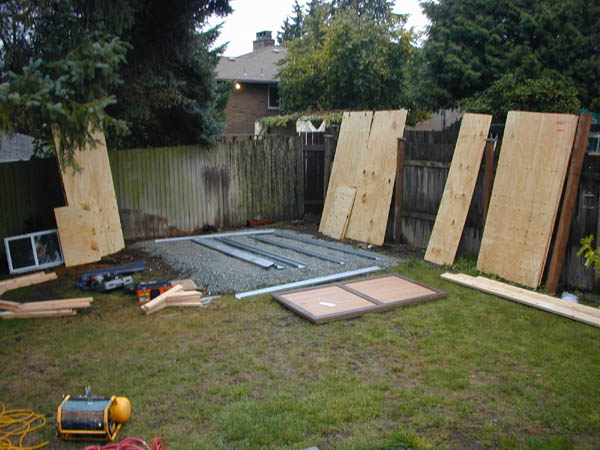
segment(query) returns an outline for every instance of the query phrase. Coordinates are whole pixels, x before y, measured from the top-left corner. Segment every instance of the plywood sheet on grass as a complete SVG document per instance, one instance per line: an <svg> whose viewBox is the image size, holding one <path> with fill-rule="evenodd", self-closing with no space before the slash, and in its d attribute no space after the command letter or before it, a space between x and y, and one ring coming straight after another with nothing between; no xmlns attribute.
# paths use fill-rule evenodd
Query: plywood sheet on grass
<svg viewBox="0 0 600 450"><path fill-rule="evenodd" d="M89 148L75 151L74 159L81 169L76 171L61 164L61 173L68 206L78 206L92 213L96 216L98 226L97 235L99 250L102 255L112 254L124 248L124 242L119 213L110 166L104 134L100 132L95 132L94 137L96 144L95 148ZM55 135L55 144L57 139Z"/></svg>
<svg viewBox="0 0 600 450"><path fill-rule="evenodd" d="M468 213L479 172L488 134L492 119L492 115L475 114L467 113L463 117L444 191L425 255L425 260L441 265L451 265L454 261Z"/></svg>
<svg viewBox="0 0 600 450"><path fill-rule="evenodd" d="M326 220L327 221L324 234L325 234L336 239L342 239L345 233L355 199L356 192L356 188L343 185L340 185L336 190L333 200L331 211Z"/></svg>
<svg viewBox="0 0 600 450"><path fill-rule="evenodd" d="M54 209L65 265L67 267L93 262L99 261L102 256L100 249L98 232L99 228L96 215L89 211L85 210L79 206L67 206Z"/></svg>
<svg viewBox="0 0 600 450"><path fill-rule="evenodd" d="M346 238L381 246L384 241L396 173L397 159L397 139L403 136L407 114L407 110L394 110L392 111L375 111L367 146L367 157L362 159L361 164L358 168L358 180L356 197L345 235Z"/></svg>
<svg viewBox="0 0 600 450"><path fill-rule="evenodd" d="M381 276L368 278L362 280L331 284L320 287L295 290L276 294L272 296L289 309L303 317L315 323L321 323L358 316L368 312L383 311L399 305L417 302L442 297L445 293L436 289L406 278L396 274L390 274Z"/></svg>
<svg viewBox="0 0 600 450"><path fill-rule="evenodd" d="M478 269L533 288L540 285L563 187L577 123L577 115L519 112L511 111L508 115L492 194L477 265Z"/></svg>
<svg viewBox="0 0 600 450"><path fill-rule="evenodd" d="M333 205L335 193L340 185L345 185L351 187L356 187L358 183L359 168L362 167L362 162L367 150L367 145L373 117L373 111L360 111L356 112L346 112L344 113L333 163L326 196L323 209L319 230L323 234L330 235L327 225Z"/></svg>

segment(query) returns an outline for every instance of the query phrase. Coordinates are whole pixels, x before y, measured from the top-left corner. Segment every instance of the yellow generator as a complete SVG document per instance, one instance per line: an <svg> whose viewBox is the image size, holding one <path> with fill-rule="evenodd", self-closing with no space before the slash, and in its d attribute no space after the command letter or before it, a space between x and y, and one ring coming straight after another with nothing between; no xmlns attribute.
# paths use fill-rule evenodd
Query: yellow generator
<svg viewBox="0 0 600 450"><path fill-rule="evenodd" d="M131 413L131 404L127 398L113 396L109 398L87 397L73 397L66 395L57 410L57 427L60 437L65 440L98 440L105 441L114 440L123 424L129 420Z"/></svg>

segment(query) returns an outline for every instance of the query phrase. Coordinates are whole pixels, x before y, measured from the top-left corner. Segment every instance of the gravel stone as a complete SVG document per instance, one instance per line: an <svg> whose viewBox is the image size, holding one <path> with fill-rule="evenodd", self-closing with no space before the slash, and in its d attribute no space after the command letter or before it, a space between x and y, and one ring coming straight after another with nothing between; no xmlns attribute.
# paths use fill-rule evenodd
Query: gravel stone
<svg viewBox="0 0 600 450"><path fill-rule="evenodd" d="M182 240L158 243L154 241L146 241L133 244L130 248L136 248L157 256L161 256L173 269L179 272L181 277L194 279L199 288L207 290L207 295L222 294L231 294L344 272L372 266L389 267L399 264L399 259L378 253L381 259L375 260L293 240L271 234L263 235L271 239L283 242L345 260L345 264L337 264L293 251L259 242L248 235L228 237L241 243L264 249L304 263L308 267L300 269L289 267L279 270L273 267L266 269L224 254L188 240ZM320 241L311 235L287 231L286 233ZM340 247L353 248L350 246L335 242Z"/></svg>

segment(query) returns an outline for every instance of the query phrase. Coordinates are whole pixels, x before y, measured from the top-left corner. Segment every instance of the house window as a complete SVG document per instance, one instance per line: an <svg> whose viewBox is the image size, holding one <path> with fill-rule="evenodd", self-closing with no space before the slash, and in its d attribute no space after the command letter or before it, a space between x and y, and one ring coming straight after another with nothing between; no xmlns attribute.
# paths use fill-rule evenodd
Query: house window
<svg viewBox="0 0 600 450"><path fill-rule="evenodd" d="M280 108L280 103L279 88L277 84L272 84L274 85L269 85L268 92L268 109L271 110L279 110Z"/></svg>

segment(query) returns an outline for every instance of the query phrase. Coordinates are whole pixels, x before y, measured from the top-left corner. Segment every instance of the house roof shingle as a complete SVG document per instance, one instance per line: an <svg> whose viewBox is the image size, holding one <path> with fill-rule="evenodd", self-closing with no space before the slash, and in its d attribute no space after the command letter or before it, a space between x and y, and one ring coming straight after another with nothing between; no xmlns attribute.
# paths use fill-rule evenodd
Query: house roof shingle
<svg viewBox="0 0 600 450"><path fill-rule="evenodd" d="M216 67L216 76L217 80L223 80L242 81L260 83L271 83L279 81L277 74L279 70L277 63L280 60L286 55L287 48L279 46L268 46L238 57L221 57Z"/></svg>

